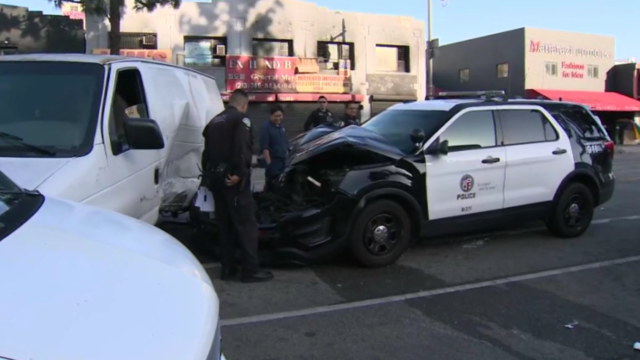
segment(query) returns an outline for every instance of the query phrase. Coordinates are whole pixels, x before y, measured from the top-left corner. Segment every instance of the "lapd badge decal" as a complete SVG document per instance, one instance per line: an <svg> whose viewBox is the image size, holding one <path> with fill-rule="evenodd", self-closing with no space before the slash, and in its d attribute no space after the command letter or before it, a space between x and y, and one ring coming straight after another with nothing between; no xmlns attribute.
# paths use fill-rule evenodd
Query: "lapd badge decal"
<svg viewBox="0 0 640 360"><path fill-rule="evenodd" d="M473 188L474 184L474 180L472 176L467 174L466 174L461 178L460 183L460 188L463 192L467 193L471 191Z"/></svg>
<svg viewBox="0 0 640 360"><path fill-rule="evenodd" d="M460 180L459 187L463 193L456 196L456 200L466 200L475 198L475 192L470 192L473 190L475 181L473 177L468 174L464 174Z"/></svg>
<svg viewBox="0 0 640 360"><path fill-rule="evenodd" d="M249 118L243 118L242 121L245 125L246 126L249 128L251 128L251 122Z"/></svg>

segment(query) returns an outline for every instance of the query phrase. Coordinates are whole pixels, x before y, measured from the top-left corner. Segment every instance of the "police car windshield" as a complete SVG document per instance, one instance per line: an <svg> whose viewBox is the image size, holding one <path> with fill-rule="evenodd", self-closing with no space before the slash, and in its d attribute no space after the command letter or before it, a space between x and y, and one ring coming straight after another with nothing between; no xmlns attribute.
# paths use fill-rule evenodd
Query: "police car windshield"
<svg viewBox="0 0 640 360"><path fill-rule="evenodd" d="M410 137L411 133L414 129L423 129L427 140L447 121L447 111L423 110L387 110L380 113L364 123L362 127L367 129L380 135L396 147L406 154L412 154L415 150L415 144L413 144Z"/></svg>
<svg viewBox="0 0 640 360"><path fill-rule="evenodd" d="M2 112L0 119L0 128L4 135L0 139L0 157L66 157L81 156L89 152L93 145L99 111L104 80L104 67L100 64L71 62L21 61L0 61L0 108Z"/></svg>

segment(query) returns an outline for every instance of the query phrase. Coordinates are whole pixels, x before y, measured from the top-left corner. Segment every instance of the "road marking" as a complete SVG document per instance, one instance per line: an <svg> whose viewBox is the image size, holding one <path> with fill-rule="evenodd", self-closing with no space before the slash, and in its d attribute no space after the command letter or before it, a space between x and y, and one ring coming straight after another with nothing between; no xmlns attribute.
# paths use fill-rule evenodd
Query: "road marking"
<svg viewBox="0 0 640 360"><path fill-rule="evenodd" d="M511 283L543 278L564 274L606 267L640 261L640 256L633 256L624 258L597 262L593 263L527 274L461 285L400 295L334 305L324 306L292 311L230 319L220 321L221 326L230 326L257 323L332 312L392 303L405 301L413 299L431 297L437 295L454 293Z"/></svg>
<svg viewBox="0 0 640 360"><path fill-rule="evenodd" d="M495 236L500 236L517 235L525 233L533 232L537 231L546 230L546 227L534 227L520 230L504 231L489 233L472 234L465 237L465 239L480 237ZM640 220L640 215L629 216L594 220L593 220L591 224L594 225L604 224L619 220ZM207 269L211 269L216 268L220 266L220 262L202 263L203 268Z"/></svg>

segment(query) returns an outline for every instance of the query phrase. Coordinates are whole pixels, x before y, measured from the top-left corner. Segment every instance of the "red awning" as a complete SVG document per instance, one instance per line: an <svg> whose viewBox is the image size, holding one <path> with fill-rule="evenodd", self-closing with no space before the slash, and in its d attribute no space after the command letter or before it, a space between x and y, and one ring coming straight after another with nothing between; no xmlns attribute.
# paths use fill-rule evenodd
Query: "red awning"
<svg viewBox="0 0 640 360"><path fill-rule="evenodd" d="M536 98L541 96L550 100L562 100L562 101L578 103L588 106L594 111L610 111L633 112L640 112L640 101L615 92L572 91L554 90L527 89L527 98Z"/></svg>

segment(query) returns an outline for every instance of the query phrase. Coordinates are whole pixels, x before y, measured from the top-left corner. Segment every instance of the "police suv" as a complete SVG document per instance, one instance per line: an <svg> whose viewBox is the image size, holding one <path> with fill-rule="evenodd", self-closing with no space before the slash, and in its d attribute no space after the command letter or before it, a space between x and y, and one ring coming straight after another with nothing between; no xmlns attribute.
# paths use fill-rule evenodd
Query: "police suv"
<svg viewBox="0 0 640 360"><path fill-rule="evenodd" d="M394 262L407 248L411 239L500 227L522 220L543 220L553 234L562 237L577 237L584 233L590 225L596 206L610 200L614 190L613 160L614 146L597 118L583 105L556 101L489 99L443 99L398 104L375 116L360 127L350 126L328 133L297 146L289 158L287 171L280 179L281 192L274 194L255 193L262 245L280 258L306 263L334 256L336 251L349 250L364 266L383 266Z"/></svg>

